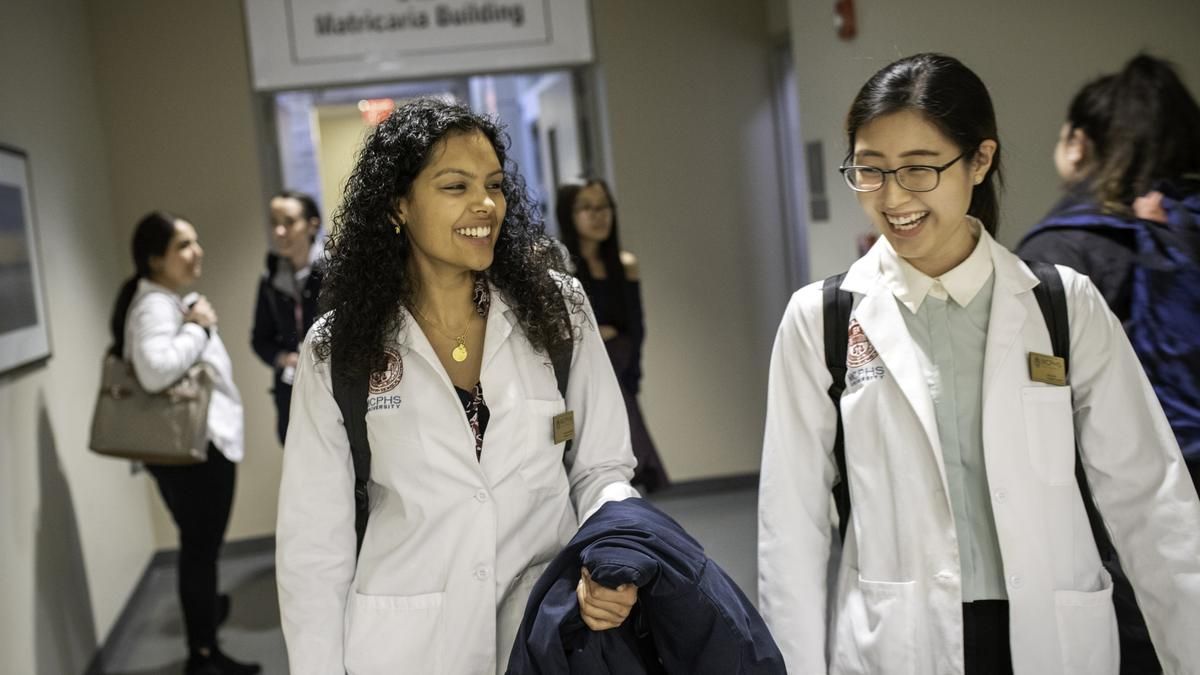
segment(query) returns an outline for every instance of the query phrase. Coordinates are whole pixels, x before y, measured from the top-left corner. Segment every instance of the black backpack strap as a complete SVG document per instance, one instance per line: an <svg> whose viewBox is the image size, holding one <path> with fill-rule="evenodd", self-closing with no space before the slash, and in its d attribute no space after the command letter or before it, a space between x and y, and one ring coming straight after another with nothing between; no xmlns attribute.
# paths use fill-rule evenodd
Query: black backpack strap
<svg viewBox="0 0 1200 675"><path fill-rule="evenodd" d="M573 341L569 336L550 345L549 354L553 368L559 392L565 403L567 396L567 388L569 381L571 362L573 354ZM571 449L573 444L573 440L567 440L564 445L564 458Z"/></svg>
<svg viewBox="0 0 1200 675"><path fill-rule="evenodd" d="M371 452L367 431L366 417L369 388L369 373L353 374L337 368L331 368L333 394L341 413L349 442L355 475L354 489L355 503L356 554L361 549L369 515L368 486L370 478Z"/></svg>
<svg viewBox="0 0 1200 675"><path fill-rule="evenodd" d="M1040 282L1033 290L1051 338L1054 355L1063 358L1069 383L1070 365L1070 334L1065 291L1060 274L1053 264L1036 261L1025 261ZM1075 475L1093 535L1102 560L1108 561L1117 559L1115 549L1097 508L1085 472L1078 444L1075 444Z"/></svg>
<svg viewBox="0 0 1200 675"><path fill-rule="evenodd" d="M850 498L845 454L844 433L840 400L845 387L848 327L853 306L853 294L840 288L846 273L842 273L825 279L823 286L823 321L826 365L833 380L828 392L837 412L837 428L833 451L838 474L837 480L832 489L839 520L839 538L844 542L850 518Z"/></svg>

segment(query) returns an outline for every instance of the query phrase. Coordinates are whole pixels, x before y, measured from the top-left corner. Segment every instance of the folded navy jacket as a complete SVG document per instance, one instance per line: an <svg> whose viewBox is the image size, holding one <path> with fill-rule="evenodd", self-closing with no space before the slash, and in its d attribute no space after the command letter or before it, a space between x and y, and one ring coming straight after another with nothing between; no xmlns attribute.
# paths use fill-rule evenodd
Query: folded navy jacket
<svg viewBox="0 0 1200 675"><path fill-rule="evenodd" d="M692 675L785 674L784 661L762 618L738 587L675 521L642 499L608 502L588 519L564 550L553 560L533 588L508 663L507 675L638 675L647 674ZM581 566L589 569L593 580L611 589L628 582L639 587L637 604L621 627L594 633L581 620L576 594Z"/></svg>

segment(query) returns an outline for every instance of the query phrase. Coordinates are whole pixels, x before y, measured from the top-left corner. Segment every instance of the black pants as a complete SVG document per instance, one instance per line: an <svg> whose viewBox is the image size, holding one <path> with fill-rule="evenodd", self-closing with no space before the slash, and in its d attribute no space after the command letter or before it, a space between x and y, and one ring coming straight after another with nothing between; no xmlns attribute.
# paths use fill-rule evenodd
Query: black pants
<svg viewBox="0 0 1200 675"><path fill-rule="evenodd" d="M148 465L147 469L155 478L160 492L179 530L178 588L190 650L216 645L217 609L217 562L231 511L235 480L235 466L214 446L209 444L207 461L200 464L181 466Z"/></svg>
<svg viewBox="0 0 1200 675"><path fill-rule="evenodd" d="M1009 609L1008 602L1004 600L982 600L963 604L964 655L966 675L1012 675L1011 651L1009 636Z"/></svg>

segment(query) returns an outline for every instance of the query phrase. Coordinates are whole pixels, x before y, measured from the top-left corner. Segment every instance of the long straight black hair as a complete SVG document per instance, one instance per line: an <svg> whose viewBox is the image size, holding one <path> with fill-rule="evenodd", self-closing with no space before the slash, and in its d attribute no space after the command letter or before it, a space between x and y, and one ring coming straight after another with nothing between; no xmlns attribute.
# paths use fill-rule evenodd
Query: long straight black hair
<svg viewBox="0 0 1200 675"><path fill-rule="evenodd" d="M611 208L612 220L610 236L599 244L599 254L608 279L614 280L619 291L613 297L613 310L624 324L617 327L624 328L629 320L630 303L625 298L625 282L627 278L620 255L622 250L619 237L617 206L607 182L601 178L586 178L581 184L567 184L559 187L556 194L556 215L561 239L576 267L575 276L584 282L594 281L590 269L582 257L578 230L575 223L575 208L580 193L586 188L598 186L602 189Z"/></svg>
<svg viewBox="0 0 1200 675"><path fill-rule="evenodd" d="M859 91L850 108L846 122L848 142L847 162L853 155L857 132L864 125L880 117L909 109L920 113L966 154L964 161L972 161L983 140L994 140L997 144L990 168L982 182L974 187L968 214L978 218L990 234L995 235L999 220L999 190L1002 183L1000 143L993 105L987 88L978 76L957 59L939 53L920 53L891 63L872 76Z"/></svg>
<svg viewBox="0 0 1200 675"><path fill-rule="evenodd" d="M126 321L129 309L140 279L151 277L150 258L165 255L175 232L176 223L182 218L168 212L159 210L148 213L138 222L133 235L131 246L132 257L135 267L135 273L124 282L115 301L110 320L110 329L112 337L111 353L119 357L123 354Z"/></svg>

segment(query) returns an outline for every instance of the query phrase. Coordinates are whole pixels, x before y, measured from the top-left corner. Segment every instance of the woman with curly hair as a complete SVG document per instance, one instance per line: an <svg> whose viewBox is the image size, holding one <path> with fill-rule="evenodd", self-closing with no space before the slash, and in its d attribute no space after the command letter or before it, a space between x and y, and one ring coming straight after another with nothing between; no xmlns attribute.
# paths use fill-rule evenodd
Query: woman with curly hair
<svg viewBox="0 0 1200 675"><path fill-rule="evenodd" d="M332 236L321 300L326 313L309 332L299 358L281 483L277 536L277 581L292 673L503 673L531 586L581 523L604 502L638 496L629 483L634 464L621 394L582 290L564 272L558 250L545 234L514 167L508 163L500 126L459 106L425 98L400 107L369 136L350 177ZM370 447L369 517L360 543L356 539L355 472L348 433L359 420L345 420L334 397L334 381L370 377L364 426ZM578 594L582 618L594 631L621 625L636 599L636 588L599 588L582 570ZM551 363L552 347L565 339L571 345L570 374L563 400ZM562 423L573 413L574 437L567 445Z"/></svg>

